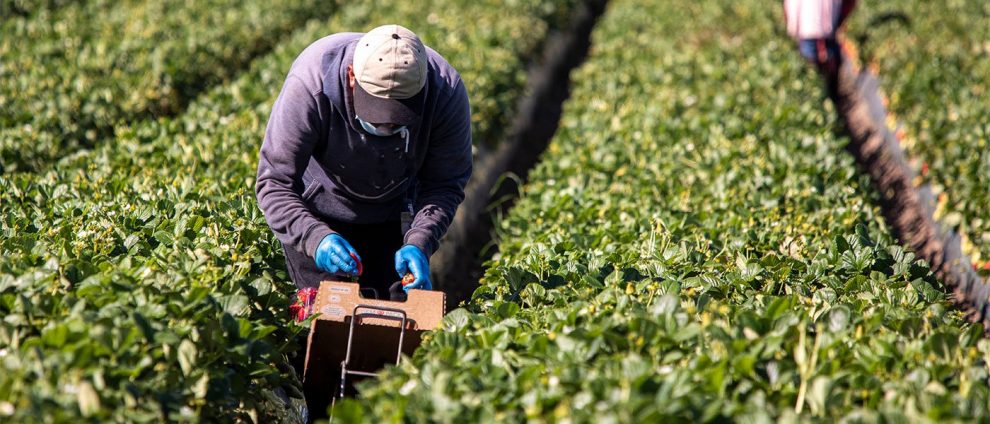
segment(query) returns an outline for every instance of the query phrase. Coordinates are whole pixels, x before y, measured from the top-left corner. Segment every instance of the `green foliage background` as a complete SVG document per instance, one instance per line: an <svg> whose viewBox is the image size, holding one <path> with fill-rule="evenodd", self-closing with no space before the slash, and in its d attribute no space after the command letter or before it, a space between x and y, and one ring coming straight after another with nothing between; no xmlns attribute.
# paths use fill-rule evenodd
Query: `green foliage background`
<svg viewBox="0 0 990 424"><path fill-rule="evenodd" d="M64 158L46 172L1 175L0 304L0 420L65 422L243 420L266 422L297 419L275 396L278 389L298 397L298 382L286 360L299 352L295 335L304 330L289 323L287 306L294 289L286 274L280 247L265 222L253 195L257 156L270 108L293 58L312 41L333 32L366 30L385 22L403 22L460 69L474 98L473 113L479 143L498 136L514 110L514 100L522 95L526 67L548 32L572 7L569 1L519 2L435 0L425 15L421 4L387 0L333 5L332 19L311 21L233 80L207 91L176 116L115 126L113 139ZM461 26L465 20L480 24L472 29Z"/></svg>
<svg viewBox="0 0 990 424"><path fill-rule="evenodd" d="M860 48L863 61L877 70L895 116L905 135L904 146L916 161L915 166L920 169L925 163L929 170L924 182L930 183L935 193L945 193L938 207L938 214L948 226L957 228L965 235L964 250L980 267L990 263L990 219L986 210L990 200L990 117L990 50L990 3L978 1L919 2L876 1L862 4L850 26L850 38L862 41ZM900 16L906 19L879 20L884 16ZM990 268L983 274L990 275Z"/></svg>
<svg viewBox="0 0 990 424"><path fill-rule="evenodd" d="M874 205L875 195L844 152L817 76L803 63L781 31L779 3L741 0L730 4L636 0L616 0L595 32L593 55L573 78L575 90L555 141L531 176L521 200L500 224L499 253L489 264L483 284L465 308L454 311L410 361L363 387L363 396L336 411L344 421L395 422L626 422L713 421L932 422L985 420L990 393L987 384L990 343L982 338L982 327L966 323L951 307L927 268L890 238Z"/></svg>
<svg viewBox="0 0 990 424"><path fill-rule="evenodd" d="M845 154L818 80L782 33L780 3L750 0L729 3L615 0L595 31L591 58L577 73L560 129L513 211L498 224L499 254L488 264L483 284L464 308L453 311L413 357L334 411L341 421L487 422L812 421L986 421L990 343L954 310L927 269L891 239L874 205L876 196ZM294 56L312 41L331 32L365 30L387 21L412 28L460 70L471 94L475 142L489 148L505 137L534 60L548 34L567 23L574 0L299 2L189 3L0 0L0 7L19 6L24 12L0 18L0 155L6 168L0 184L0 421L33 422L236 421L298 421L285 397L298 399L298 380L287 363L302 327L291 325L285 312L292 292L278 245L253 199L256 156L272 101ZM931 164L930 178L949 194L944 216L969 236L970 250L988 257L985 89L989 8L979 1L885 2L862 3L850 27L855 38L867 34L862 56L875 59L914 152ZM914 23L864 29L873 17L891 10L908 12Z"/></svg>

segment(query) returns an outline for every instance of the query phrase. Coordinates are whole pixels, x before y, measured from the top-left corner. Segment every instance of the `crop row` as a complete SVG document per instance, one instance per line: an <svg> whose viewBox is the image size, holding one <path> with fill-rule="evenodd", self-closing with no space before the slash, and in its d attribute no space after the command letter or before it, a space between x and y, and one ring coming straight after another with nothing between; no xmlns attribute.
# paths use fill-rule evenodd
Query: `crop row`
<svg viewBox="0 0 990 424"><path fill-rule="evenodd" d="M474 102L474 120L484 122L506 122L504 101L521 95L525 58L549 32L551 24L571 8L568 1L519 2L435 0L430 12L407 2L382 0L341 5L329 22L311 22L233 82L216 88L193 102L182 115L118 128L116 140L66 158L46 173L0 176L0 194L3 198L0 273L0 337L0 365L0 413L12 412L15 419L77 420L80 415L101 421L154 421L160 419L229 418L241 414L268 421L289 415L273 397L279 387L293 395L297 385L286 366L286 356L298 353L293 337L300 329L286 327L288 294L293 292L281 258L281 247L270 233L255 202L253 186L257 156L270 107L293 58L310 42L333 31L365 30L385 22L399 22L415 30L463 73Z"/></svg>
<svg viewBox="0 0 990 424"><path fill-rule="evenodd" d="M936 421L985 419L990 396L987 383L990 343L982 338L982 327L969 324L952 310L928 269L891 239L873 203L876 197L832 131L819 80L779 32L779 3L751 0L724 5L648 0L615 0L594 34L594 53L574 77L574 94L566 105L562 125L541 164L533 170L519 202L500 225L500 252L489 264L482 284L466 307L449 313L441 331L432 333L411 360L362 386L360 399L339 406L335 413L342 421L397 422L510 422L821 421Z"/></svg>
<svg viewBox="0 0 990 424"><path fill-rule="evenodd" d="M54 11L35 14L2 22L0 28L0 140L0 171L26 171L49 168L56 159L82 147L88 147L111 136L115 125L176 114L200 92L234 76L258 56L270 50L282 38L310 19L326 17L337 6L314 0L237 1L214 0L203 2L129 0L125 1L91 0L67 5Z"/></svg>
<svg viewBox="0 0 990 424"><path fill-rule="evenodd" d="M990 104L986 100L990 90L990 4L979 1L966 1L941 4L919 1L898 2L881 1L861 4L850 29L853 38L864 40L862 57L878 72L902 136L902 144L917 161L916 165L938 195L937 215L949 226L958 227L965 236L964 248L978 268L986 267L986 275L990 275L990 216L987 207L990 202L990 128L986 118L990 113ZM893 15L899 19L882 19Z"/></svg>

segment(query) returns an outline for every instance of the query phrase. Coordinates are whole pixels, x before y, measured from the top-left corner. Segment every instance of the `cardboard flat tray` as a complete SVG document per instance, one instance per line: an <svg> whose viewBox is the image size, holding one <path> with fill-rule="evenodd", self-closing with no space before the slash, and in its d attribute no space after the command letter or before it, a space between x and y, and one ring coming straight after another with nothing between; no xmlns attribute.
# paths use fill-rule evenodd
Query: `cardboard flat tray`
<svg viewBox="0 0 990 424"><path fill-rule="evenodd" d="M401 350L404 355L411 355L420 344L424 333L439 326L445 312L445 294L439 291L411 290L405 302L361 298L359 285L355 283L331 281L323 281L319 287L312 312L320 315L312 322L307 344L303 381L305 395L311 412L325 411L340 384L341 364L346 357L349 331L355 308L360 305L395 310L359 309L351 348L351 357L348 370L376 372L386 365L395 364L398 350L401 321L393 318L400 316L404 312L407 320ZM353 392L352 383L356 380L349 377L346 392Z"/></svg>
<svg viewBox="0 0 990 424"><path fill-rule="evenodd" d="M410 290L406 302L396 302L384 300L361 298L359 285L355 283L328 281L324 281L320 285L312 312L320 314L317 319L341 322L347 321L353 313L356 306L361 305L401 310L405 312L410 326L406 329L427 330L435 328L439 325L445 312L445 294L439 291L417 290ZM401 324L397 321L388 319L377 319L365 316L365 311L358 311L362 314L362 318L358 325L373 325L397 327ZM395 317L401 314L381 311L371 313Z"/></svg>

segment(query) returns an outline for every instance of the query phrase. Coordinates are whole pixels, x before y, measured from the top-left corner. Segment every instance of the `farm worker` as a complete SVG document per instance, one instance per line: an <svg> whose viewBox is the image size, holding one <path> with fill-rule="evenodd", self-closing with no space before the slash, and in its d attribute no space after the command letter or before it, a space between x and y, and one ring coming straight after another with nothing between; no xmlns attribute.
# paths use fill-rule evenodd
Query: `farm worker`
<svg viewBox="0 0 990 424"><path fill-rule="evenodd" d="M337 33L315 41L296 58L274 103L260 151L256 187L257 199L269 226L282 243L289 275L299 289L314 288L323 280L357 276L362 288L374 288L380 297L386 297L391 283L411 272L415 280L404 289L431 289L429 261L464 197L464 188L472 171L471 116L467 91L457 71L439 54L423 44L415 33L399 25L384 25L365 33Z"/></svg>
<svg viewBox="0 0 990 424"><path fill-rule="evenodd" d="M803 57L816 66L830 84L836 80L841 58L840 48L835 35L856 4L856 0L784 0L784 10L788 34L797 41L799 51Z"/></svg>

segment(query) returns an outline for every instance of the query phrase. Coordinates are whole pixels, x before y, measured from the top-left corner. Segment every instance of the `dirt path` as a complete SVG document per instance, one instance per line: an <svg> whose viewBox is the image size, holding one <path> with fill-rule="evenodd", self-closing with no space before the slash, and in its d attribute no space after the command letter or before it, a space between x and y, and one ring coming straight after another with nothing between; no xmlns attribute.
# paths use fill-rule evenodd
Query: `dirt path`
<svg viewBox="0 0 990 424"><path fill-rule="evenodd" d="M942 226L933 216L936 202L928 184L916 185L917 175L909 163L896 135L886 124L887 112L881 97L877 76L862 70L853 61L845 59L840 69L836 87L827 87L843 127L850 140L846 150L853 155L860 168L867 173L881 196L880 208L895 236L903 243L911 246L918 258L928 262L932 270L950 292L953 302L965 312L970 320L982 323L986 334L990 337L990 284L974 270L969 257L962 252L959 234Z"/></svg>
<svg viewBox="0 0 990 424"><path fill-rule="evenodd" d="M475 175L467 188L465 201L461 205L444 240L444 247L434 255L433 277L448 297L448 310L455 308L462 301L468 299L477 287L483 270L482 264L493 252L489 249L492 239L495 221L510 208L531 168L535 166L556 132L565 102L570 94L570 73L583 63L591 47L591 34L595 24L605 11L607 0L584 0L571 17L571 26L551 38L545 47L541 64L529 74L529 95L523 100L509 136L498 148L475 163Z"/></svg>

